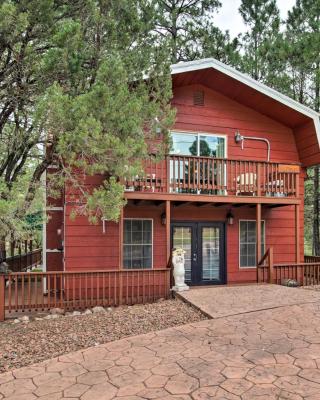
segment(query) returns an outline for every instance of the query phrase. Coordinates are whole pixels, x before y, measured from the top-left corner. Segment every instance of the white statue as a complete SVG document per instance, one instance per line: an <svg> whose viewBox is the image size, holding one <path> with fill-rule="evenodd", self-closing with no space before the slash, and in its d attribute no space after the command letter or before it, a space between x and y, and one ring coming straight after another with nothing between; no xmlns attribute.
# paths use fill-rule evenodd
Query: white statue
<svg viewBox="0 0 320 400"><path fill-rule="evenodd" d="M185 284L185 265L184 267L185 262L184 257L185 252L182 248L178 248L173 250L172 255L172 261L174 269L173 268L173 273L175 284L175 285L172 289L177 292L182 291L188 290L189 288L190 287Z"/></svg>

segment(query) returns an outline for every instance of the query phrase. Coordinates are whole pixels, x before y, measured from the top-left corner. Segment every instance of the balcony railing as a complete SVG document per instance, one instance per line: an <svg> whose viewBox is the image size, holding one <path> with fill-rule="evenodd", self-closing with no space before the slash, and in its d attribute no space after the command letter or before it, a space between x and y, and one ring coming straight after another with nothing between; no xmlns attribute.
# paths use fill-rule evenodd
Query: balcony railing
<svg viewBox="0 0 320 400"><path fill-rule="evenodd" d="M300 165L296 164L289 164L259 161L239 160L205 157L170 155L164 160L156 163L151 159L146 161L144 167L145 173L141 176L136 176L125 181L125 191L137 191L148 192L200 194L230 196L243 196L298 197Z"/></svg>

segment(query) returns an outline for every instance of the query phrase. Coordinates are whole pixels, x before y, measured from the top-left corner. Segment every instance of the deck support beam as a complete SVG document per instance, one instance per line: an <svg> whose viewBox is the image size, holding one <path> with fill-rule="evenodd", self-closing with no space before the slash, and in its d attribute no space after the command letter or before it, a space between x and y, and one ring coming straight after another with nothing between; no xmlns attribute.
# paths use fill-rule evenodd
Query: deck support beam
<svg viewBox="0 0 320 400"><path fill-rule="evenodd" d="M260 261L262 256L261 253L261 204L257 204L256 207L256 263L258 264Z"/></svg>
<svg viewBox="0 0 320 400"><path fill-rule="evenodd" d="M300 262L300 207L299 205L295 205L295 253L296 263L299 264Z"/></svg>
<svg viewBox="0 0 320 400"><path fill-rule="evenodd" d="M167 266L168 264L170 259L171 251L171 227L171 202L168 200L166 200L166 252Z"/></svg>

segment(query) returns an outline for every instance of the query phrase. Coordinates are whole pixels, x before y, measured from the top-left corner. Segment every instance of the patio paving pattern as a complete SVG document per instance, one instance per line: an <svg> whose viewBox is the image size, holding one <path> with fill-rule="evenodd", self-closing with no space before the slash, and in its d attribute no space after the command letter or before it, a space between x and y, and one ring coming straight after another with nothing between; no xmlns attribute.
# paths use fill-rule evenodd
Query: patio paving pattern
<svg viewBox="0 0 320 400"><path fill-rule="evenodd" d="M315 302L320 300L320 292L315 290L288 287L277 285L264 284L260 285L252 284L254 285L228 286L223 286L192 288L188 291L178 293L178 297L195 306L211 318L216 318L261 310L269 309L291 305Z"/></svg>
<svg viewBox="0 0 320 400"><path fill-rule="evenodd" d="M320 400L320 301L299 304L212 319L124 339L72 353L31 366L11 371L0 375L0 399L13 400L58 400L62 399L93 400L119 399L124 400L155 399L170 400L207 400L211 399L228 400L303 400ZM301 289L292 289L294 294Z"/></svg>

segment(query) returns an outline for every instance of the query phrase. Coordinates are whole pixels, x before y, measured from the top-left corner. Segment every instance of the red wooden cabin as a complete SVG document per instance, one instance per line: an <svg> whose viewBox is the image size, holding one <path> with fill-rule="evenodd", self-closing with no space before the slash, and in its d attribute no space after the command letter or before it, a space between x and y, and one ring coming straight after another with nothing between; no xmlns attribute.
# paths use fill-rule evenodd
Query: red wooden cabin
<svg viewBox="0 0 320 400"><path fill-rule="evenodd" d="M116 276L100 285L122 291L134 284L141 294L155 290L154 280L159 281L157 297L170 287L166 270L172 247L183 247L186 252L186 280L191 285L256 282L256 265L268 248L273 247L274 263L303 263L304 251L304 181L306 168L320 163L319 141L320 135L319 114L241 73L213 59L205 59L172 66L173 105L177 110L177 117L172 132L173 147L166 159L156 165L151 160L146 166L144 175L134 177L125 183L125 197L128 202L122 212L119 224L103 221L97 225L90 225L86 217L69 218L72 206L66 197L47 207L51 218L46 227L44 238L46 251L45 271L124 271L120 278L127 281L116 282ZM94 186L96 180L93 176L87 181ZM94 279L92 286L98 285Z"/></svg>

